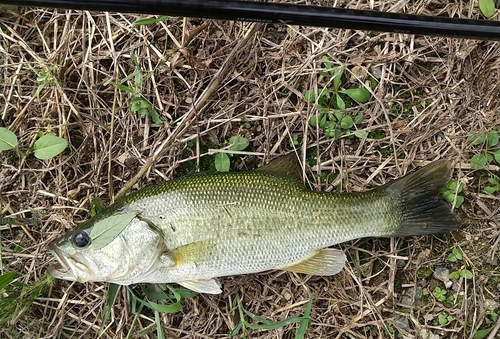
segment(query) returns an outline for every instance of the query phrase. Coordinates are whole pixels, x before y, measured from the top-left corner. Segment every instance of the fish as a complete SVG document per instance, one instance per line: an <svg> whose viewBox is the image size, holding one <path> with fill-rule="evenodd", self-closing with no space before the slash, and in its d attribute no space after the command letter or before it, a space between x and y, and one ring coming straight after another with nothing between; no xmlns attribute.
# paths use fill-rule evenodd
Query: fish
<svg viewBox="0 0 500 339"><path fill-rule="evenodd" d="M355 239L369 237L402 237L450 232L460 228L461 220L440 196L440 192L451 178L451 163L446 160L437 160L397 180L364 192L339 193L311 190L304 185L297 156L292 153L278 158L255 170L246 172L204 173L177 178L130 193L52 243L49 249L58 262L48 269L52 277L79 282L110 282L122 285L142 283L175 283L199 293L217 294L222 292L218 277L256 273L272 270L281 270L312 275L332 276L340 272L346 263L345 253L331 246Z"/></svg>

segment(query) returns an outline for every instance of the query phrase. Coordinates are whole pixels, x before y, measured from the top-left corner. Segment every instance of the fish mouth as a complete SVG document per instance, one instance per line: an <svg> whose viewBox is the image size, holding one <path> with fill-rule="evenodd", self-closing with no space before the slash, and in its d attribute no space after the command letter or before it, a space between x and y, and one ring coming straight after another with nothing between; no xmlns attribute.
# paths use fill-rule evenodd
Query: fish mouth
<svg viewBox="0 0 500 339"><path fill-rule="evenodd" d="M78 261L71 257L67 257L57 246L50 246L49 250L53 256L57 259L57 263L48 267L48 274L56 278L65 280L76 281L82 281L82 278L75 275L73 268L76 267L88 269L84 264Z"/></svg>

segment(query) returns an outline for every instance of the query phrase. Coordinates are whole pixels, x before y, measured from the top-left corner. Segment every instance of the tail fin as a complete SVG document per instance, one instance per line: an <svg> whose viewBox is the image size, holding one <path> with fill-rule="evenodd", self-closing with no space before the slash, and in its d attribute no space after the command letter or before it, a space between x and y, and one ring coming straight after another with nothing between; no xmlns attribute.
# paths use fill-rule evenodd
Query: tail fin
<svg viewBox="0 0 500 339"><path fill-rule="evenodd" d="M461 225L461 221L448 204L439 197L441 189L446 185L450 178L451 174L451 166L449 162L445 160L440 160L431 163L420 169L392 183L390 183L384 188L389 192L400 202L400 227L396 230L392 236L406 236L441 233L452 231L457 229Z"/></svg>

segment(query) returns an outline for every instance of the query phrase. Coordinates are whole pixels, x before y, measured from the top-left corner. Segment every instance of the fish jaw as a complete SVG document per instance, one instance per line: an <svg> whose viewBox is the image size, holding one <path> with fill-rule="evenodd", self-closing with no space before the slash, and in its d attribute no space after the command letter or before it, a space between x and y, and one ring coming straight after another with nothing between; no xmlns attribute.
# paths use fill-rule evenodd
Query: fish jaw
<svg viewBox="0 0 500 339"><path fill-rule="evenodd" d="M56 259L58 262L58 264L50 266L48 270L48 273L55 278L60 279L72 281L84 282L89 280L88 278L90 275L90 271L87 265L82 262L78 260L73 256L66 255L56 246L52 244L49 249L51 253ZM86 272L86 275L81 275L77 276L74 272L78 271L79 272ZM78 258L81 260L83 258Z"/></svg>

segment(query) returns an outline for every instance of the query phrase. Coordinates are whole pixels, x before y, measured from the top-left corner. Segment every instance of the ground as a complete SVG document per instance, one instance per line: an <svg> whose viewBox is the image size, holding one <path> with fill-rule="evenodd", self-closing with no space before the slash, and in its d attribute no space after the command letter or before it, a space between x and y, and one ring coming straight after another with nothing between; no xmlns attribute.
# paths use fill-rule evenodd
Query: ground
<svg viewBox="0 0 500 339"><path fill-rule="evenodd" d="M120 193L200 170L214 170L214 155L235 136L244 137L250 145L230 158L232 171L249 170L295 148L303 160L306 183L311 189L344 192L363 191L381 185L438 158L453 162L453 179L463 184L463 205L456 209L464 223L461 229L450 234L390 239L361 239L336 246L347 253L348 263L343 272L333 277L312 277L280 271L222 278L223 294L186 296L175 313L155 312L146 306L136 313L128 289L119 288L108 320L103 322L109 285L102 283L74 283L60 280L44 285L29 308L22 309L24 294L11 305L14 317L0 327L0 338L96 338L102 325L102 338L226 338L233 332L237 338L300 338L300 322L307 338L494 338L500 331L499 215L499 193L489 194L483 190L499 176L499 161L485 156L499 150L493 136L500 126L500 45L496 42L374 32L194 19L170 18L139 26L133 23L149 16L140 15L13 7L2 9L0 20L0 124L18 135L18 148L0 153L1 274L17 271L16 281L0 289L4 301L24 284L24 292L44 280L48 266L54 262L47 245L80 222L90 217L94 197L109 205ZM483 19L475 1L374 1L321 1L321 5L440 16ZM42 161L30 153L36 139L51 132L69 141L64 153ZM335 66L344 69L338 89L363 88L370 93L367 100L353 100L349 95L339 94L347 108L340 111L335 89ZM244 313L243 309L275 323L289 318L291 324L278 323L275 329L240 327L242 314L249 324L263 325ZM352 116L352 121L337 122L334 113ZM309 323L302 318L312 297ZM132 291L144 299L143 290L137 285ZM474 141L490 132L491 139ZM470 165L482 155L483 163ZM451 200L459 201L452 187Z"/></svg>

